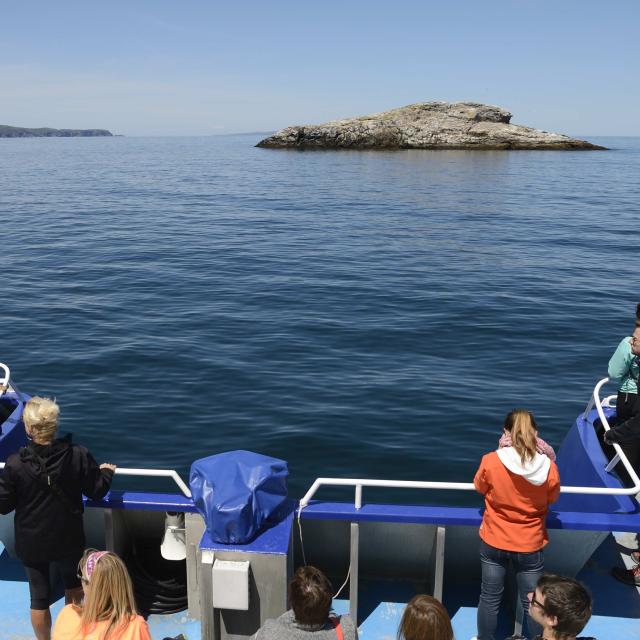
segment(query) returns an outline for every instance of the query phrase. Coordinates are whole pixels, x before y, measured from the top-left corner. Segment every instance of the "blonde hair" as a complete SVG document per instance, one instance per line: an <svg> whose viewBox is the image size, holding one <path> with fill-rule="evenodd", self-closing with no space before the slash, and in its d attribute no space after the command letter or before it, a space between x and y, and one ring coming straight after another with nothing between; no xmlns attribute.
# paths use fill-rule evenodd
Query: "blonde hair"
<svg viewBox="0 0 640 640"><path fill-rule="evenodd" d="M536 456L537 436L537 426L533 414L526 410L520 409L516 409L507 414L504 425L504 429L511 434L512 445L520 456L523 466L527 460L531 460Z"/></svg>
<svg viewBox="0 0 640 640"><path fill-rule="evenodd" d="M55 401L48 398L34 396L25 405L23 413L23 420L28 429L33 440L39 444L48 444L53 440L56 434L60 409Z"/></svg>
<svg viewBox="0 0 640 640"><path fill-rule="evenodd" d="M105 552L96 560L91 575L87 575L86 566L90 555L95 553L95 549L87 549L79 563L79 570L84 580L90 585L82 605L79 609L81 621L81 632L83 637L93 632L98 622L108 621L108 625L100 640L117 639L124 631L137 614L131 581L126 567L121 559L115 553Z"/></svg>

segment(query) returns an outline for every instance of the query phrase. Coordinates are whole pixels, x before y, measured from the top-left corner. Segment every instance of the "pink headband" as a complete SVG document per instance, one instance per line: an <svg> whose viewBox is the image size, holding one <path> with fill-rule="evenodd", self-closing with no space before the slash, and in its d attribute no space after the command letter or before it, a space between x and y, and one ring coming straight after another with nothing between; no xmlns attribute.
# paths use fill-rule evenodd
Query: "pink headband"
<svg viewBox="0 0 640 640"><path fill-rule="evenodd" d="M95 551L88 556L85 565L86 580L90 580L92 574L94 570L98 560L103 556L110 552L107 551Z"/></svg>

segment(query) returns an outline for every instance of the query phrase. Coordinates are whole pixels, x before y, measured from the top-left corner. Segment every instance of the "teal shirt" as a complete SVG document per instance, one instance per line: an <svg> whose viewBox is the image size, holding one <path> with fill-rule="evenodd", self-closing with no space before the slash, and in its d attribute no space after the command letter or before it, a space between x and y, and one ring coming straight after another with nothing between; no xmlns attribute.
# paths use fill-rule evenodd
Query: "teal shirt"
<svg viewBox="0 0 640 640"><path fill-rule="evenodd" d="M638 393L637 381L640 369L636 355L632 352L631 348L630 337L626 337L621 341L609 362L608 369L608 377L619 382L618 390L621 392L632 393Z"/></svg>

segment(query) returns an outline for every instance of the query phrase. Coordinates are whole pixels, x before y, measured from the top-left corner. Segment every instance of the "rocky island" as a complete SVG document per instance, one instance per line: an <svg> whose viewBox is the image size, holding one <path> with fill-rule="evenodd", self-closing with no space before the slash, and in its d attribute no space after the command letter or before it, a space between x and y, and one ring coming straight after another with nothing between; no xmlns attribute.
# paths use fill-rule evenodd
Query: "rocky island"
<svg viewBox="0 0 640 640"><path fill-rule="evenodd" d="M510 123L512 114L499 107L470 102L447 103L443 102L424 102L366 116L332 121L317 125L290 126L259 142L257 147L311 149L399 149L530 150L535 149L570 150L575 149L600 150L604 147L566 136Z"/></svg>
<svg viewBox="0 0 640 640"><path fill-rule="evenodd" d="M4 125L0 125L0 138L46 137L85 137L110 136L114 135L110 131L102 129L65 129L43 128L27 128Z"/></svg>

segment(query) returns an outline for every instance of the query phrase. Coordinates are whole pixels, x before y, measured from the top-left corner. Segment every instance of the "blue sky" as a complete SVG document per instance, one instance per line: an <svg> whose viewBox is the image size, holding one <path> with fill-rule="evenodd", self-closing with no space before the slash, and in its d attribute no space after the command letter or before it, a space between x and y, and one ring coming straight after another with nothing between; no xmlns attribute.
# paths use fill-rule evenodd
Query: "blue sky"
<svg viewBox="0 0 640 640"><path fill-rule="evenodd" d="M192 135L273 130L292 124L312 123L375 112L424 100L469 100L499 105L514 113L513 122L574 135L640 135L640 1L630 0L603 2L564 0L410 1L324 2L164 0L55 1L5 0L2 4L0 39L0 123L22 126L102 127L127 135Z"/></svg>

